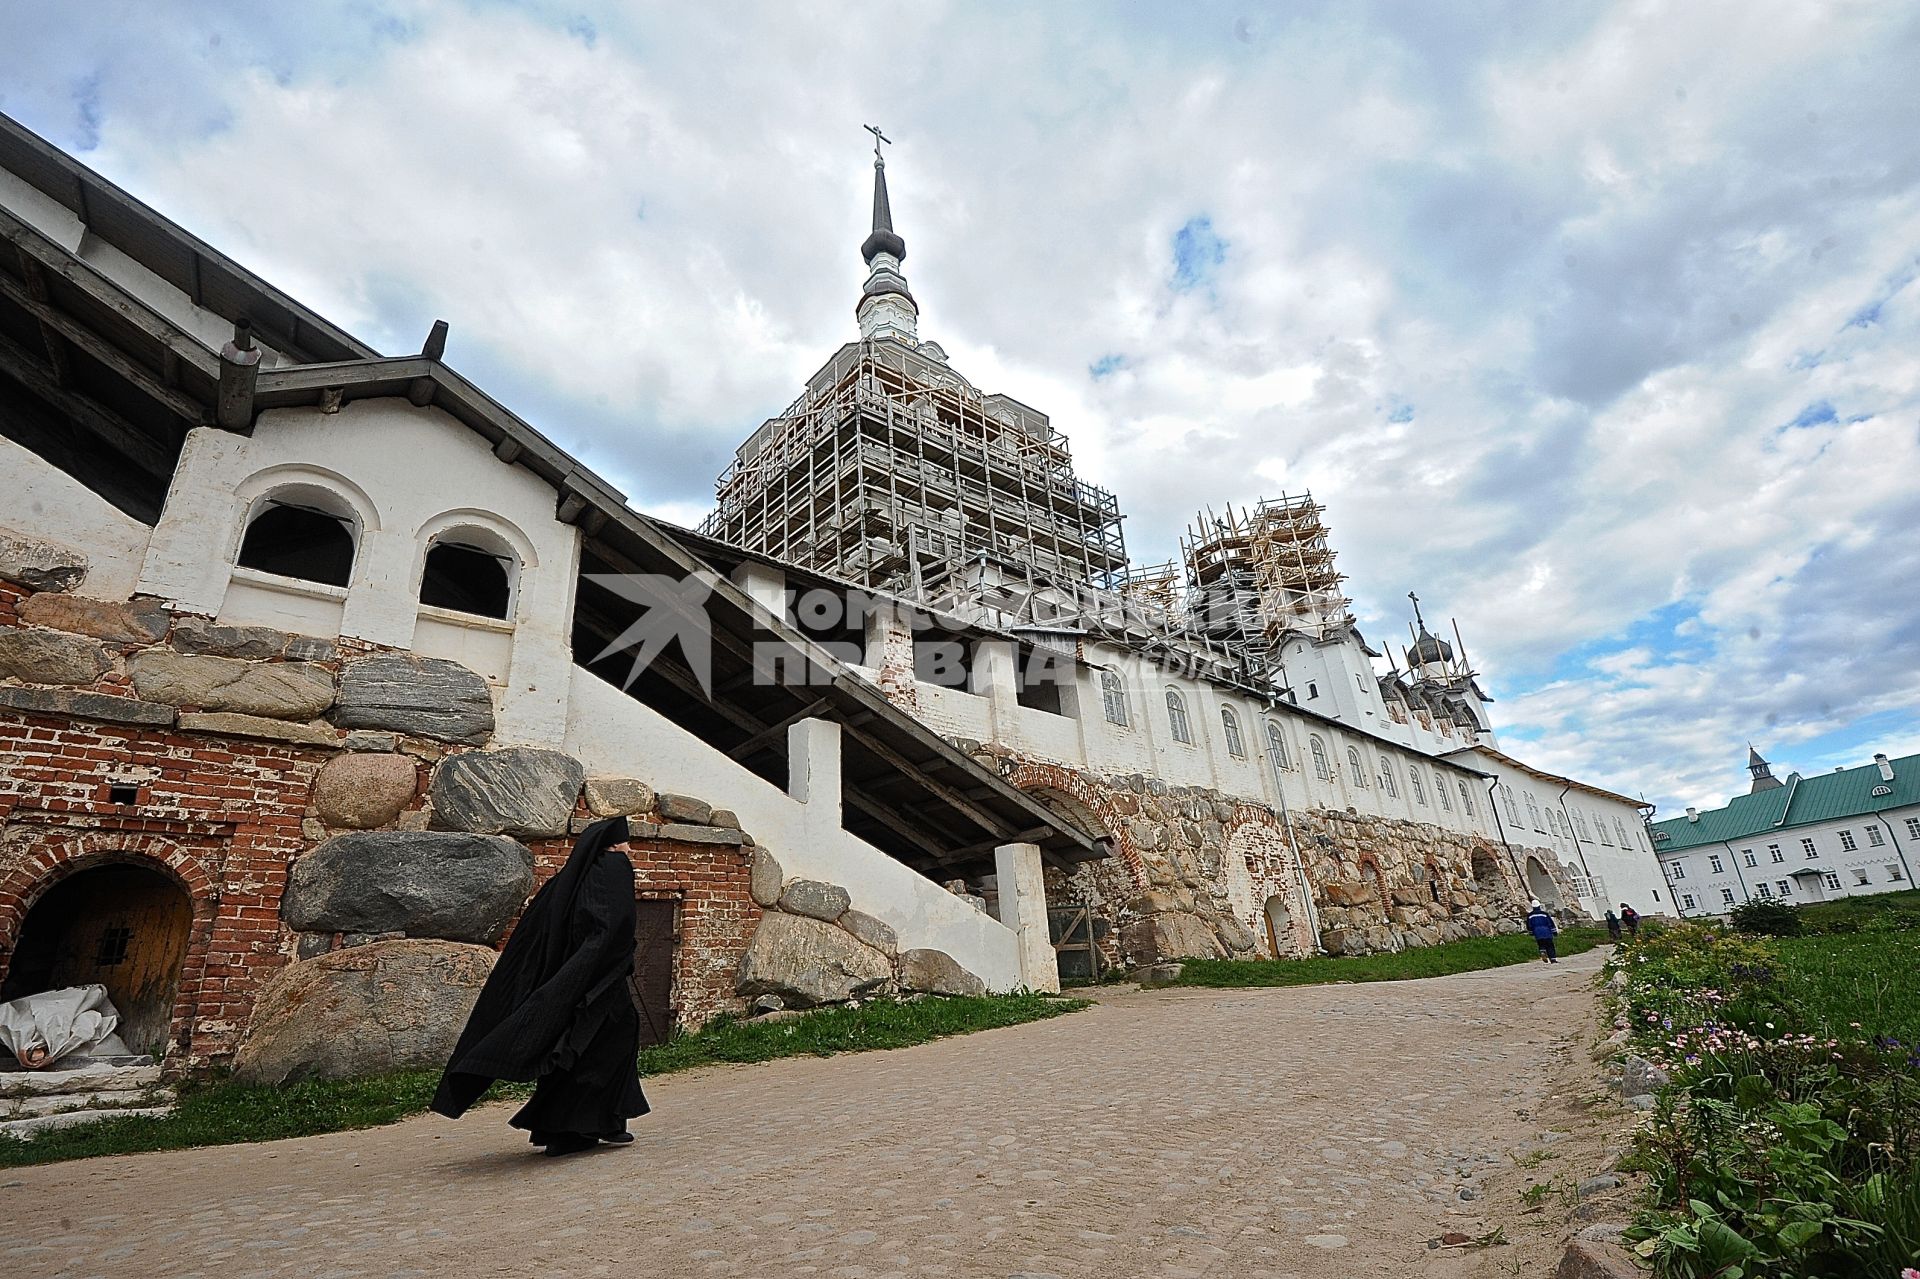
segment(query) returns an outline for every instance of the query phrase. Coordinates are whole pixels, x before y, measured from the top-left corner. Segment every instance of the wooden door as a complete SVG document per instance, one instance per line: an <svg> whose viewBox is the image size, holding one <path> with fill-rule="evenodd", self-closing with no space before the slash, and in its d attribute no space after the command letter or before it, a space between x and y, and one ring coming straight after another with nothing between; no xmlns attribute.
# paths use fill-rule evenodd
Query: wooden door
<svg viewBox="0 0 1920 1279"><path fill-rule="evenodd" d="M675 1024L672 994L677 936L677 915L679 903L674 900L638 900L636 904L636 954L631 986L641 1023L641 1047L663 1043L671 1037Z"/></svg>

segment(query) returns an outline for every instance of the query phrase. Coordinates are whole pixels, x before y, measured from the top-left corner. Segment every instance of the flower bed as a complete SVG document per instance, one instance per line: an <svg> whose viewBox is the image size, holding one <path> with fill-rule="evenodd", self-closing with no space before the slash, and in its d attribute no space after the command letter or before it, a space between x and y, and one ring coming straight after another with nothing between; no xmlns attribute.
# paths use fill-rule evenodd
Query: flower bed
<svg viewBox="0 0 1920 1279"><path fill-rule="evenodd" d="M1743 1279L1780 1274L1820 1279L1891 1279L1920 1264L1920 999L1914 974L1920 962L1920 937L1897 932L1759 940L1697 923L1653 932L1609 961L1629 1048L1672 1074L1636 1144L1635 1164L1650 1174L1650 1205L1631 1234L1658 1274L1685 1279Z"/></svg>

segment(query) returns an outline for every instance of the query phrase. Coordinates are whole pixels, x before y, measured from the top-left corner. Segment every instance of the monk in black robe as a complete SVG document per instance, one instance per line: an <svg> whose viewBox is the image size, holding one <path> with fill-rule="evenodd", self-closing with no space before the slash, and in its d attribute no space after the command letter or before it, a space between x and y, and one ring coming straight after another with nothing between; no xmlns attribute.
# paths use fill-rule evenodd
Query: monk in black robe
<svg viewBox="0 0 1920 1279"><path fill-rule="evenodd" d="M599 1142L630 1143L627 1120L649 1111L636 1071L640 1021L628 983L635 959L634 873L628 853L626 819L612 818L593 824L581 835L567 863L531 899L488 979L451 1057L431 1107L452 1119L462 1115L496 1079L538 1080L532 1098L508 1121L553 1156L585 1150Z"/></svg>

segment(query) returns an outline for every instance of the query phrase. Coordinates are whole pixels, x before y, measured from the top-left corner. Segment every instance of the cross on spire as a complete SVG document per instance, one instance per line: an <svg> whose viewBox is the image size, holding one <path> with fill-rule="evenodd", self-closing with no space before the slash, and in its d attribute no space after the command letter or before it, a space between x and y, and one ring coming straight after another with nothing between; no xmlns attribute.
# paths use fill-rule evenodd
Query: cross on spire
<svg viewBox="0 0 1920 1279"><path fill-rule="evenodd" d="M880 127L868 124L861 126L873 135L876 162L884 163L881 151L881 143L892 144L892 139L886 138Z"/></svg>
<svg viewBox="0 0 1920 1279"><path fill-rule="evenodd" d="M1420 608L1420 602L1416 593L1410 591L1407 596L1413 604L1416 615L1416 621L1421 631L1425 632L1424 622Z"/></svg>

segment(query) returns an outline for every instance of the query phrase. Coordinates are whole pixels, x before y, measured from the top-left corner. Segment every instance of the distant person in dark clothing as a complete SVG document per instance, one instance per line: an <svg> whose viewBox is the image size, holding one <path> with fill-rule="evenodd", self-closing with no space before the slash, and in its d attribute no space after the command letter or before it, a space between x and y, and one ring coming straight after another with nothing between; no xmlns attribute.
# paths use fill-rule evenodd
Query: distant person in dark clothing
<svg viewBox="0 0 1920 1279"><path fill-rule="evenodd" d="M531 899L486 983L452 1055L432 1103L433 1111L458 1119L496 1079L537 1080L533 1096L509 1121L552 1157L585 1150L599 1143L631 1143L626 1120L649 1111L636 1070L640 1023L629 985L636 949L633 869L629 857L627 820L614 817L587 827L565 865Z"/></svg>
<svg viewBox="0 0 1920 1279"><path fill-rule="evenodd" d="M1621 941L1622 933L1622 923L1620 917L1610 908L1605 914L1605 921L1611 942L1617 944Z"/></svg>
<svg viewBox="0 0 1920 1279"><path fill-rule="evenodd" d="M1637 932L1640 920L1639 914L1629 904L1622 902L1620 908L1620 918L1630 940L1637 938Z"/></svg>
<svg viewBox="0 0 1920 1279"><path fill-rule="evenodd" d="M1531 904L1531 909L1526 921L1528 929L1537 943L1543 962L1557 964L1556 926L1552 918L1540 903L1536 901Z"/></svg>

